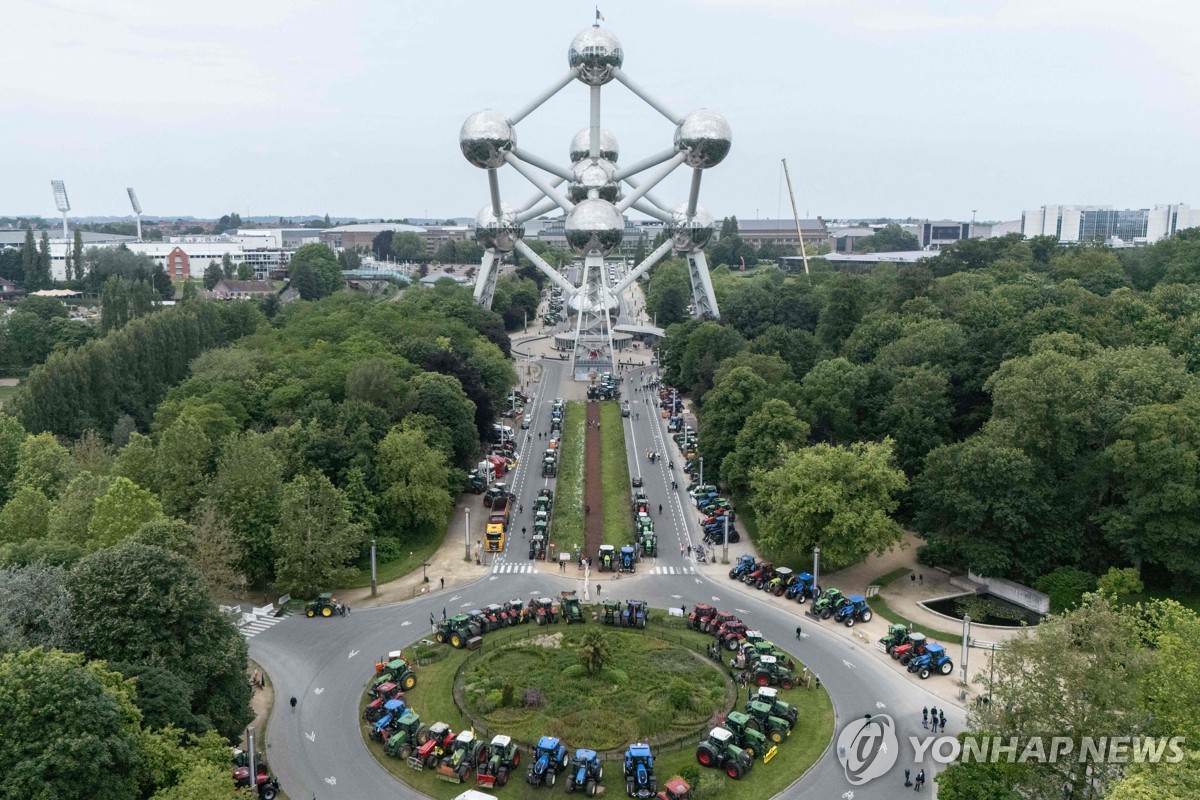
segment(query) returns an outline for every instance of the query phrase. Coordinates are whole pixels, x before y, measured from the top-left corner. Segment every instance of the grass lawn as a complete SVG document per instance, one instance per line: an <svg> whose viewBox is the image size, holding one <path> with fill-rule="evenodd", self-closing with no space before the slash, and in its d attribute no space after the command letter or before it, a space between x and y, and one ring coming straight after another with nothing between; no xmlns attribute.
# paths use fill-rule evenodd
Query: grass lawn
<svg viewBox="0 0 1200 800"><path fill-rule="evenodd" d="M551 537L559 552L582 550L584 534L583 496L584 492L584 451L587 414L585 402L571 401L565 405L563 432L560 445L559 469L556 483L551 532Z"/></svg>
<svg viewBox="0 0 1200 800"><path fill-rule="evenodd" d="M631 487L623 425L619 404L615 401L600 402L600 410L604 523L604 542L618 547L633 543L633 529Z"/></svg>
<svg viewBox="0 0 1200 800"><path fill-rule="evenodd" d="M427 541L408 544L412 552L407 552L402 556L385 563L377 564L377 581L380 586L421 569L421 565L436 553L443 542L436 538L431 538ZM368 563L367 568L358 571L354 578L343 587L347 589L370 587L370 571Z"/></svg>
<svg viewBox="0 0 1200 800"><path fill-rule="evenodd" d="M680 683L694 702L709 690L688 685L692 680L707 684L706 673L711 673L721 686L715 711L726 712L728 693L717 669L698 662L682 650L691 648L701 653L711 637L683 628L681 620L666 617L662 610L654 610L650 627L644 632L598 625L590 620L585 626L519 626L485 634L485 645L478 655L445 647L446 656L439 662L417 668L418 686L406 698L427 725L440 720L449 723L455 731L471 725L459 712L453 698L455 678L461 666L471 657L465 690L484 697L501 689L471 687L479 668L503 675L506 662L537 646L531 642L506 651L505 646L520 638L563 635L562 641L571 642L591 629L602 628L614 644L615 662L605 668L606 679L580 680L570 665L558 672L549 664L563 658L570 660L566 651L555 652L543 646L544 674L540 675L547 697L546 708L578 708L574 730L604 731L601 715L618 710L610 681L623 677L648 700L667 703L672 689L657 690L658 683L643 681L637 666L657 654L672 654L658 665L669 683ZM795 689L780 693L782 699L800 708L800 722L769 764L758 758L752 771L735 785L740 799L751 800L776 795L797 779L821 755L833 734L833 707L824 689ZM673 775L700 776L699 785L715 792L732 789L734 783L715 770L700 770L695 759L695 747L708 723L702 707L690 714L700 721L675 749L654 746L655 771L660 787ZM367 748L391 774L434 798L449 800L470 787L441 781L433 771L413 771L406 763L385 756L381 745L367 739L365 726L361 728ZM523 778L530 754L531 737L522 738L522 766L502 792L505 797L533 800L558 790L530 787ZM604 784L609 794L622 797L621 750L606 757ZM498 708L491 713L514 717L509 727L497 726L497 732L515 733L527 708ZM629 709L624 723L637 729L652 706L648 702L640 709ZM574 733L564 740L570 748L595 744ZM489 740L492 733L477 725L476 735ZM672 721L654 720L660 729L669 729ZM672 678L670 673L686 666L688 672ZM515 682L521 679L515 669L507 669ZM565 697L550 697L556 691L572 693ZM745 703L744 694L736 699L738 708Z"/></svg>
<svg viewBox="0 0 1200 800"><path fill-rule="evenodd" d="M18 388L17 386L0 386L0 407L2 407L6 400L16 392Z"/></svg>
<svg viewBox="0 0 1200 800"><path fill-rule="evenodd" d="M912 630L923 633L928 637L946 642L961 638L961 632L954 633L938 630L914 623L891 609L882 593L887 586L896 580L906 577L911 573L910 569L901 567L871 581L868 585L876 585L880 587L880 593L869 599L869 606L876 612L892 623L910 625Z"/></svg>

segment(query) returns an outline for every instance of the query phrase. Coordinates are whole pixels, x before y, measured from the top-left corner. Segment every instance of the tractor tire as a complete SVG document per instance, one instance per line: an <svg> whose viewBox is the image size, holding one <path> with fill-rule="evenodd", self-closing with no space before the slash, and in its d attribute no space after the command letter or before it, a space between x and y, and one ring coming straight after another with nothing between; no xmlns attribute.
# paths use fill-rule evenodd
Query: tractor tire
<svg viewBox="0 0 1200 800"><path fill-rule="evenodd" d="M895 645L891 644L887 644L885 647L885 653L894 659L897 657L893 653Z"/></svg>
<svg viewBox="0 0 1200 800"><path fill-rule="evenodd" d="M306 609L306 617L311 618L315 617L317 612L313 609Z"/></svg>
<svg viewBox="0 0 1200 800"><path fill-rule="evenodd" d="M435 641L440 644L445 643L446 639L445 635L443 631L440 630L435 633Z"/></svg>
<svg viewBox="0 0 1200 800"><path fill-rule="evenodd" d="M833 615L833 611L832 606L827 606L822 612L821 616L822 620L827 620Z"/></svg>
<svg viewBox="0 0 1200 800"><path fill-rule="evenodd" d="M724 765L724 770L727 776L736 781L742 777L742 771L741 766L738 762L731 760Z"/></svg>
<svg viewBox="0 0 1200 800"><path fill-rule="evenodd" d="M754 588L758 590L763 590L765 583L761 580L760 580L755 583Z"/></svg>
<svg viewBox="0 0 1200 800"><path fill-rule="evenodd" d="M780 682L781 689L786 690L790 690L795 687L793 681L789 678L783 678Z"/></svg>
<svg viewBox="0 0 1200 800"><path fill-rule="evenodd" d="M458 774L461 782L466 782L469 776L470 768L465 762L459 765Z"/></svg>
<svg viewBox="0 0 1200 800"><path fill-rule="evenodd" d="M333 609L329 606L325 606L320 609L321 616L326 617L331 617L333 613Z"/></svg>
<svg viewBox="0 0 1200 800"><path fill-rule="evenodd" d="M738 650L738 640L735 638L730 638L726 640L725 648L731 652Z"/></svg>
<svg viewBox="0 0 1200 800"><path fill-rule="evenodd" d="M760 672L754 676L755 684L761 687L770 686L770 677L768 673L764 672Z"/></svg>
<svg viewBox="0 0 1200 800"><path fill-rule="evenodd" d="M519 750L515 752L513 759L513 766L516 767L520 766L521 756L520 752Z"/></svg>
<svg viewBox="0 0 1200 800"><path fill-rule="evenodd" d="M873 613L869 609L864 611L860 614L858 618L860 622L866 623L870 622L873 617Z"/></svg>
<svg viewBox="0 0 1200 800"><path fill-rule="evenodd" d="M417 746L424 745L429 740L430 736L429 730L426 726L422 725L418 729L415 738L415 743Z"/></svg>
<svg viewBox="0 0 1200 800"><path fill-rule="evenodd" d="M752 759L757 757L757 752L753 744L748 744L742 748L745 752L749 754Z"/></svg>
<svg viewBox="0 0 1200 800"><path fill-rule="evenodd" d="M911 659L911 653L905 653L900 655L898 659L901 665L906 667ZM897 656L893 656L894 658Z"/></svg>
<svg viewBox="0 0 1200 800"><path fill-rule="evenodd" d="M496 784L501 787L507 784L508 776L508 770L504 767L500 767L497 773L496 780Z"/></svg>
<svg viewBox="0 0 1200 800"><path fill-rule="evenodd" d="M708 767L715 766L717 762L716 755L707 745L702 743L697 749L696 754L697 760L700 765Z"/></svg>
<svg viewBox="0 0 1200 800"><path fill-rule="evenodd" d="M918 670L918 674L921 679L924 680L930 676L931 672L928 666L922 667Z"/></svg>
<svg viewBox="0 0 1200 800"><path fill-rule="evenodd" d="M572 776L568 775L566 785L566 793L570 794L574 791L575 785L574 780Z"/></svg>
<svg viewBox="0 0 1200 800"><path fill-rule="evenodd" d="M948 659L938 667L940 673L944 676L950 675L953 671L954 667L952 662Z"/></svg>
<svg viewBox="0 0 1200 800"><path fill-rule="evenodd" d="M264 785L259 788L258 797L262 800L274 800L277 796L277 790L274 786Z"/></svg>
<svg viewBox="0 0 1200 800"><path fill-rule="evenodd" d="M626 780L626 791L628 797L635 797L634 784L634 780Z"/></svg>
<svg viewBox="0 0 1200 800"><path fill-rule="evenodd" d="M597 784L595 780L588 780L585 785L585 795L589 797L593 797L596 793Z"/></svg>
<svg viewBox="0 0 1200 800"><path fill-rule="evenodd" d="M772 729L767 735L771 742L777 744L782 743L785 737L783 733L778 729Z"/></svg>
<svg viewBox="0 0 1200 800"><path fill-rule="evenodd" d="M433 770L437 766L438 760L437 756L431 754L426 758L424 762L424 766L426 770Z"/></svg>
<svg viewBox="0 0 1200 800"><path fill-rule="evenodd" d="M729 578L732 579L736 579L738 576L736 569L731 569L729 572Z"/></svg>
<svg viewBox="0 0 1200 800"><path fill-rule="evenodd" d="M405 691L410 691L416 686L416 678L415 674L409 673L402 678L401 685Z"/></svg>
<svg viewBox="0 0 1200 800"><path fill-rule="evenodd" d="M545 777L545 783L549 786L554 786L556 781L556 774L554 771L548 770Z"/></svg>
<svg viewBox="0 0 1200 800"><path fill-rule="evenodd" d="M640 629L645 629L646 627L646 619L642 618L638 620L638 625L636 626Z"/></svg>
<svg viewBox="0 0 1200 800"><path fill-rule="evenodd" d="M537 624L538 625L540 626L545 624L545 620L544 616L540 615L536 618Z"/></svg>
<svg viewBox="0 0 1200 800"><path fill-rule="evenodd" d="M595 780L597 781L602 780L604 773L604 768L602 763L598 770L597 775Z"/></svg>
<svg viewBox="0 0 1200 800"><path fill-rule="evenodd" d="M746 727L747 729L756 731L763 732L762 728L762 724L756 718L752 718L747 722Z"/></svg>
<svg viewBox="0 0 1200 800"><path fill-rule="evenodd" d="M780 597L783 596L786 590L781 587L776 589L774 593L776 597Z"/></svg>
<svg viewBox="0 0 1200 800"><path fill-rule="evenodd" d="M797 596L797 602L802 605L806 604L808 598L806 593L800 592Z"/></svg>
<svg viewBox="0 0 1200 800"><path fill-rule="evenodd" d="M459 633L456 632L452 634L451 633L450 642L453 647L461 649L464 645L463 640Z"/></svg>
<svg viewBox="0 0 1200 800"><path fill-rule="evenodd" d="M849 628L853 627L855 623L855 619L853 615L851 615L846 617L844 621L845 626Z"/></svg>

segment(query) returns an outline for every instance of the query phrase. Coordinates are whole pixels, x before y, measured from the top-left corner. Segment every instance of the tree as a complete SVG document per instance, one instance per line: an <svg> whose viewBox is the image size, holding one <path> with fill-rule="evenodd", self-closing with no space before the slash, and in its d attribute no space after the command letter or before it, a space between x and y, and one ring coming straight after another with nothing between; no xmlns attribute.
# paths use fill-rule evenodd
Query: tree
<svg viewBox="0 0 1200 800"><path fill-rule="evenodd" d="M758 410L746 417L744 425L737 434L734 448L720 464L720 475L731 494L740 497L748 496L754 470L770 471L779 465L783 457L783 452L801 447L806 444L809 433L809 426L798 418L793 407L783 400L771 398L766 400Z"/></svg>
<svg viewBox="0 0 1200 800"><path fill-rule="evenodd" d="M35 291L45 287L40 284L41 278L39 267L37 248L32 229L27 227L24 242L21 248L22 268L27 291Z"/></svg>
<svg viewBox="0 0 1200 800"><path fill-rule="evenodd" d="M205 269L203 275L203 284L205 289L210 291L223 279L224 275L220 265L215 262L210 262Z"/></svg>
<svg viewBox="0 0 1200 800"><path fill-rule="evenodd" d="M236 276L238 280L247 281L254 279L253 267L249 262L243 261L237 265Z"/></svg>
<svg viewBox="0 0 1200 800"><path fill-rule="evenodd" d="M64 447L49 433L42 433L35 435L29 434L18 448L17 469L11 485L13 489L27 487L39 490L48 497L55 497L66 484L73 472L73 464L69 450Z"/></svg>
<svg viewBox="0 0 1200 800"><path fill-rule="evenodd" d="M880 432L895 440L897 461L908 475L916 475L927 453L950 440L950 425L953 411L950 398L950 384L941 370L924 367L912 367L900 369L900 376L890 391L886 404L879 414Z"/></svg>
<svg viewBox="0 0 1200 800"><path fill-rule="evenodd" d="M400 540L419 540L428 537L445 524L451 508L452 498L448 489L449 473L444 454L430 446L422 431L396 427L379 443L376 470L380 489L379 508L383 530L397 531Z"/></svg>
<svg viewBox="0 0 1200 800"><path fill-rule="evenodd" d="M840 272L830 284L828 299L820 315L816 331L817 340L832 351L836 351L844 340L848 338L863 315L863 296L864 283L862 279Z"/></svg>
<svg viewBox="0 0 1200 800"><path fill-rule="evenodd" d="M1113 598L1120 603L1127 600L1129 596L1141 594L1145 589L1136 569L1111 567L1097 582L1097 591Z"/></svg>
<svg viewBox="0 0 1200 800"><path fill-rule="evenodd" d="M377 234L372 241L371 250L377 260L384 261L390 258L392 250L392 245L394 234L394 230L384 230Z"/></svg>
<svg viewBox="0 0 1200 800"><path fill-rule="evenodd" d="M157 454L153 442L149 437L135 431L129 434L127 442L114 459L111 475L125 477L137 484L149 488L154 488L157 484Z"/></svg>
<svg viewBox="0 0 1200 800"><path fill-rule="evenodd" d="M101 295L101 332L105 334L123 327L130 319L130 306L129 289L126 281L117 275L111 275L104 283Z"/></svg>
<svg viewBox="0 0 1200 800"><path fill-rule="evenodd" d="M42 563L18 568L0 569L0 654L33 648L53 648L66 649L70 642L69 593L65 586L65 573L63 568Z"/></svg>
<svg viewBox="0 0 1200 800"><path fill-rule="evenodd" d="M868 376L864 369L842 358L820 361L802 379L796 401L799 416L811 426L813 439L832 443L849 442L858 438L860 415L866 404L865 397L868 386Z"/></svg>
<svg viewBox="0 0 1200 800"><path fill-rule="evenodd" d="M133 686L103 664L87 661L82 655L54 650L31 649L0 657L0 764L0 797L53 797L68 800L134 800L139 797L144 755ZM78 698L87 698L87 723L81 729Z"/></svg>
<svg viewBox="0 0 1200 800"><path fill-rule="evenodd" d="M608 641L607 637L603 631L593 627L588 629L581 638L578 647L578 656L581 664L589 676L598 675L603 669L609 658Z"/></svg>
<svg viewBox="0 0 1200 800"><path fill-rule="evenodd" d="M71 262L74 269L74 279L81 282L85 276L85 266L83 254L83 242L81 230L75 229L73 237L73 241ZM72 275L67 275L69 280Z"/></svg>
<svg viewBox="0 0 1200 800"><path fill-rule="evenodd" d="M319 282L313 269L310 265L303 263L289 267L289 284L291 288L295 288L303 300L315 300L321 298Z"/></svg>
<svg viewBox="0 0 1200 800"><path fill-rule="evenodd" d="M110 547L131 536L145 523L158 520L164 517L162 506L156 497L148 490L138 486L126 478L116 477L111 483L103 495L97 498L88 529L89 548L95 550Z"/></svg>
<svg viewBox="0 0 1200 800"><path fill-rule="evenodd" d="M787 453L778 468L754 473L751 483L753 493L752 504L758 516L759 546L781 553L806 556L818 545L832 570L854 563L871 553L881 554L901 540L902 529L890 516L899 505L894 496L907 487L907 482L903 473L891 465L892 443L886 439L881 443L857 443L845 448L821 444Z"/></svg>
<svg viewBox="0 0 1200 800"><path fill-rule="evenodd" d="M245 590L247 581L238 568L240 550L236 539L227 521L218 515L209 505L201 510L192 534L191 550L187 554L191 563L202 574L211 593L226 596Z"/></svg>
<svg viewBox="0 0 1200 800"><path fill-rule="evenodd" d="M439 421L449 433L454 452L453 464L465 468L472 462L479 448L480 439L475 421L476 417L476 405L464 393L462 384L456 378L441 374L427 372L415 376L410 383L412 387L406 405L410 413L425 414Z"/></svg>
<svg viewBox="0 0 1200 800"><path fill-rule="evenodd" d="M51 269L51 258L50 254L48 233L43 231L39 244L38 259L38 278L37 282L40 288L45 288L53 285L53 277Z"/></svg>
<svg viewBox="0 0 1200 800"><path fill-rule="evenodd" d="M722 462L735 447L735 440L746 421L747 417L758 411L769 396L769 387L767 382L750 368L739 366L727 372L704 397L698 436L699 453L719 472Z"/></svg>
<svg viewBox="0 0 1200 800"><path fill-rule="evenodd" d="M20 449L26 438L27 434L18 420L8 414L0 413L0 502L6 502L11 495L10 485L18 469L18 462Z"/></svg>
<svg viewBox="0 0 1200 800"><path fill-rule="evenodd" d="M212 602L202 577L181 555L131 542L88 555L74 567L70 575L71 609L77 643L87 657L163 668L183 679L192 690L192 712L198 716L207 717L218 733L235 738L251 717L249 710L250 688L244 677L247 650L244 638Z"/></svg>
<svg viewBox="0 0 1200 800"><path fill-rule="evenodd" d="M163 432L156 453L156 487L166 513L174 516L187 517L204 494L206 480L213 454L213 448L203 429L191 416L182 415Z"/></svg>
<svg viewBox="0 0 1200 800"><path fill-rule="evenodd" d="M222 253L221 267L223 278L230 279L234 278L235 272L235 266L233 262L231 254L228 252Z"/></svg>
<svg viewBox="0 0 1200 800"><path fill-rule="evenodd" d="M213 512L229 529L238 543L239 555L237 570L253 584L260 585L270 576L273 562L272 532L278 521L283 470L279 459L261 434L247 432L225 440L206 500Z"/></svg>
<svg viewBox="0 0 1200 800"><path fill-rule="evenodd" d="M332 294L340 288L341 276L337 258L333 251L324 245L315 243L301 246L293 255L289 267L289 273L303 299L317 299Z"/></svg>
<svg viewBox="0 0 1200 800"><path fill-rule="evenodd" d="M695 398L701 402L704 394L711 388L714 374L718 365L724 360L738 353L744 345L744 340L734 329L712 321L704 321L691 330L683 349L677 384L690 388Z"/></svg>
<svg viewBox="0 0 1200 800"><path fill-rule="evenodd" d="M393 236L391 247L391 254L396 261L405 262L412 262L421 261L427 258L427 249L425 240L415 233L406 231L397 233Z"/></svg>
<svg viewBox="0 0 1200 800"><path fill-rule="evenodd" d="M48 537L57 542L68 543L79 548L81 554L88 544L88 530L95 508L96 500L106 492L112 481L109 476L99 476L89 472L80 472L69 483L53 504L50 512Z"/></svg>
<svg viewBox="0 0 1200 800"><path fill-rule="evenodd" d="M0 543L19 543L31 539L41 539L45 537L49 528L49 518L52 504L40 490L25 485L16 491L0 512Z"/></svg>
<svg viewBox="0 0 1200 800"><path fill-rule="evenodd" d="M347 565L358 553L363 541L362 528L350 522L344 496L325 476L319 473L298 476L284 487L280 517L273 534L273 547L276 554L276 587L310 598L322 589L345 583L351 571Z"/></svg>
<svg viewBox="0 0 1200 800"><path fill-rule="evenodd" d="M855 244L855 250L865 253L915 251L921 249L920 242L916 235L902 229L900 225L895 223L891 223L875 231L871 236L863 239Z"/></svg>

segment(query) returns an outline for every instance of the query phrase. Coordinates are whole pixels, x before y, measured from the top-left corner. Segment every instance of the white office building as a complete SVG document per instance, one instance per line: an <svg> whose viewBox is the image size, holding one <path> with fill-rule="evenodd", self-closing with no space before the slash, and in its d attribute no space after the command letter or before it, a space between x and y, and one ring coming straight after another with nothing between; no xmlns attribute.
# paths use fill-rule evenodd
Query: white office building
<svg viewBox="0 0 1200 800"><path fill-rule="evenodd" d="M1119 244L1145 244L1152 243L1187 228L1200 227L1200 210L1192 210L1187 204L1157 204L1153 208L1116 210L1110 206L1085 205L1049 205L1022 212L1021 230L1023 237L1052 236L1062 243L1105 242Z"/></svg>

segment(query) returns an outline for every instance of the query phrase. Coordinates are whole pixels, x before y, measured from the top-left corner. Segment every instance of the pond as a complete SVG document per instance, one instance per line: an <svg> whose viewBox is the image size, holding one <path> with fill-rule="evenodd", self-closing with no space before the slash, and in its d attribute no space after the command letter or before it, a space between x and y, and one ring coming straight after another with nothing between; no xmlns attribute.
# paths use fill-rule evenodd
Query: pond
<svg viewBox="0 0 1200 800"><path fill-rule="evenodd" d="M986 593L968 594L922 602L921 604L932 611L960 619L966 614L970 615L972 622L987 625L1017 627L1024 623L1037 626L1042 620L1041 615L999 597Z"/></svg>

